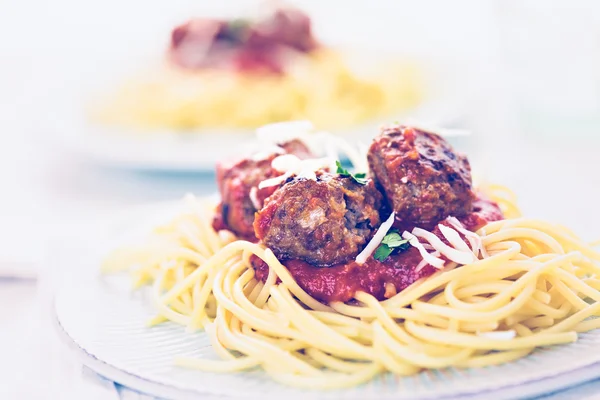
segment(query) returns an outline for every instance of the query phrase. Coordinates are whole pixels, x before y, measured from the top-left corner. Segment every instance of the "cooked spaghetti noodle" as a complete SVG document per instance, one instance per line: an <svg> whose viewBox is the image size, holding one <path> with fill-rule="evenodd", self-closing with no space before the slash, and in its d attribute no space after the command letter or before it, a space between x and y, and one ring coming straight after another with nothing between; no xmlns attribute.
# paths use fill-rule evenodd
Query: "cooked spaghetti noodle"
<svg viewBox="0 0 600 400"><path fill-rule="evenodd" d="M106 273L129 268L137 286L150 283L157 313L151 324L170 321L186 326L190 331L204 329L220 359L178 359L176 364L206 371L229 372L260 367L275 380L293 386L327 389L355 386L385 371L406 376L427 369L450 367L479 367L505 363L525 356L538 347L576 342L578 333L600 328L600 295L600 253L565 228L538 220L515 218L492 222L476 232L484 249L474 262L464 265L450 262L441 270L383 301L363 292L357 292L352 302L323 304L302 289L269 248L241 240L223 232L216 233L210 225L211 211L205 203L189 198L187 212L156 231L149 242L138 249L124 249L114 253L103 266ZM488 195L498 202L507 217L519 217L513 193L499 186L487 186ZM264 282L256 278L249 259L253 254L268 264L268 277Z"/></svg>

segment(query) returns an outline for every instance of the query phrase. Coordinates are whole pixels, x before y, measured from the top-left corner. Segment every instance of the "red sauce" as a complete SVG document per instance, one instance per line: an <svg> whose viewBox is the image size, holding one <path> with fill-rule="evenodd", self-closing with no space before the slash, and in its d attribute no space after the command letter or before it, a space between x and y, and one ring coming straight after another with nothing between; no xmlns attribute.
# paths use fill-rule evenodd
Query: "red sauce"
<svg viewBox="0 0 600 400"><path fill-rule="evenodd" d="M417 280L430 275L437 270L433 267L428 265L418 272L415 271L415 266L422 260L417 248L410 248L402 253L390 255L383 263L371 258L362 266L353 262L337 265L327 268L315 267L303 261L297 260L288 260L283 262L297 283L311 296L324 303L336 301L348 302L358 290L371 294L380 300L385 298L385 284L389 282L394 284L398 292L404 289ZM264 281L268 274L268 265L255 257L252 261L255 268L257 278Z"/></svg>
<svg viewBox="0 0 600 400"><path fill-rule="evenodd" d="M473 204L473 212L459 219L468 230L475 231L486 225L487 223L504 219L502 212L497 204L481 193L477 193L477 197Z"/></svg>
<svg viewBox="0 0 600 400"><path fill-rule="evenodd" d="M422 259L417 249L411 247L401 253L393 254L382 262L378 261L371 257L362 266L352 262L337 265L327 268L316 267L300 260L285 260L283 263L297 283L311 296L324 303L328 303L336 301L346 302L352 299L357 290L368 293L380 300L386 299L386 284L391 283L395 286L396 292L400 292L419 279L429 276L437 270L432 265L427 265L419 271L414 271ZM473 231L479 229L487 223L504 218L497 205L480 194L478 199L474 203L474 211L465 217L459 218L466 228ZM265 281L268 275L268 265L257 257L253 256L252 263L258 279ZM445 241L437 227L432 232Z"/></svg>

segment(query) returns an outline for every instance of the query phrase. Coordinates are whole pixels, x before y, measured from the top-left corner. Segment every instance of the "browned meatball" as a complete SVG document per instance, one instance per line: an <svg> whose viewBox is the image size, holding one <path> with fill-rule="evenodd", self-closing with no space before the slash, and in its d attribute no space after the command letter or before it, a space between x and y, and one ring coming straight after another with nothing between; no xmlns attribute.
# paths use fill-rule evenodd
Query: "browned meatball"
<svg viewBox="0 0 600 400"><path fill-rule="evenodd" d="M256 188L261 181L280 175L280 173L272 168L271 163L274 158L281 154L273 153L257 157L244 159L231 163L218 163L217 168L217 182L221 197L221 202L219 206L212 226L217 230L226 229L231 231L241 238L252 241L256 241L253 226L255 212L261 207L265 199L272 194L277 187L271 187L260 189ZM293 140L281 145L283 153L293 154L301 158L310 158L310 150L299 140Z"/></svg>
<svg viewBox="0 0 600 400"><path fill-rule="evenodd" d="M469 162L465 156L454 151L447 141L438 135L408 127L398 125L384 128L381 135L375 138L368 152L368 160L371 172L377 184L382 190L389 205L396 214L396 220L401 225L416 225L429 227L450 215L461 216L470 213L475 196L472 190L472 182Z"/></svg>
<svg viewBox="0 0 600 400"><path fill-rule="evenodd" d="M242 19L224 20L208 18L195 18L175 28L172 32L168 58L176 65L185 69L201 69L206 68L229 69L240 72L251 72L284 74L291 52L307 53L316 49L318 44L312 33L310 18L302 10L286 7L274 7L268 13L257 19Z"/></svg>
<svg viewBox="0 0 600 400"><path fill-rule="evenodd" d="M286 6L275 8L264 18L251 27L248 43L251 46L255 46L263 49L268 46L280 45L290 47L298 51L305 52L309 52L315 49L318 45L312 33L311 20L309 16L299 9Z"/></svg>
<svg viewBox="0 0 600 400"><path fill-rule="evenodd" d="M298 178L280 187L266 200L263 208L257 213L254 224L256 236L260 239L281 259L299 259L317 266L327 266L348 261L356 256L371 238L374 229L380 225L379 209L382 197L370 179L366 185L357 184L352 178L323 172L318 175L317 180Z"/></svg>

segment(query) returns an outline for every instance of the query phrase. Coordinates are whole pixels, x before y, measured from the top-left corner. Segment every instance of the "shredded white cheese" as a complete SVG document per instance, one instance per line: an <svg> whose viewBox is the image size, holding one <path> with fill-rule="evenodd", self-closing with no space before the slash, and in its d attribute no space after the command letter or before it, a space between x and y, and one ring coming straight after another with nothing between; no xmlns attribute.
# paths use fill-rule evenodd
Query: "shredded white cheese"
<svg viewBox="0 0 600 400"><path fill-rule="evenodd" d="M357 144L359 154L360 154L361 159L367 159L368 153L370 146L370 145L361 141L360 140Z"/></svg>
<svg viewBox="0 0 600 400"><path fill-rule="evenodd" d="M509 330L507 331L502 331L482 332L478 332L477 334L479 337L483 337L488 339L497 340L511 340L515 338L517 333L513 330Z"/></svg>
<svg viewBox="0 0 600 400"><path fill-rule="evenodd" d="M483 245L481 238L477 233L467 230L459 220L455 217L447 217L447 222L454 227L457 231L461 233L466 237L470 244L473 252L477 257L481 251L482 257L487 258L487 254Z"/></svg>
<svg viewBox="0 0 600 400"><path fill-rule="evenodd" d="M282 122L269 124L262 126L256 129L256 134L259 140L264 143L269 143L273 144L280 143L296 139L303 139L310 132L314 130L314 127L310 121L302 120L296 121Z"/></svg>
<svg viewBox="0 0 600 400"><path fill-rule="evenodd" d="M309 149L314 155L323 155L323 149L330 162L328 166L331 172L335 172L336 168L335 162L338 158L340 152L346 155L352 164L354 172L368 172L367 154L368 146L358 143L357 148L340 136L322 131L316 133L314 127L310 121L292 121L278 123L268 124L256 129L256 133L258 140L267 148L255 157L264 158L267 152L270 154L280 154L282 150L272 151L278 148L281 149L277 144L296 139L301 140Z"/></svg>
<svg viewBox="0 0 600 400"><path fill-rule="evenodd" d="M327 168L331 165L332 162L333 161L326 157L322 158L310 159L302 160L296 173L298 177L316 180L316 172L322 169Z"/></svg>
<svg viewBox="0 0 600 400"><path fill-rule="evenodd" d="M298 179L299 178L303 178L311 180L316 181L316 172L312 170L304 170L297 174Z"/></svg>
<svg viewBox="0 0 600 400"><path fill-rule="evenodd" d="M405 230L402 235L403 238L409 241L409 244L417 249L420 253L422 258L429 264L441 270L444 266L444 260L438 258L432 254L429 253L419 241L417 237Z"/></svg>
<svg viewBox="0 0 600 400"><path fill-rule="evenodd" d="M340 160L339 159L337 148L332 142L329 141L325 143L325 151L326 157L330 158L331 162L329 166L329 170L333 173L337 170L337 166L336 161Z"/></svg>
<svg viewBox="0 0 600 400"><path fill-rule="evenodd" d="M258 188L261 189L268 187L276 186L282 183L291 176L295 175L301 178L316 180L316 171L327 167L331 164L331 160L327 158L309 159L300 160L297 156L290 154L286 154L274 158L271 164L274 169L283 173L282 175L259 182Z"/></svg>
<svg viewBox="0 0 600 400"><path fill-rule="evenodd" d="M251 201L253 205L256 210L260 210L262 208L258 199L257 194L258 190L256 187L252 187L249 193L249 196Z"/></svg>
<svg viewBox="0 0 600 400"><path fill-rule="evenodd" d="M298 170L300 168L301 160L296 156L292 154L285 154L272 159L271 166L276 170L282 172Z"/></svg>
<svg viewBox="0 0 600 400"><path fill-rule="evenodd" d="M347 156L352 164L355 173L360 172L368 173L368 167L367 158L362 156L360 151L356 148L348 143L346 140L339 136L324 132L318 133L323 139L326 145L334 146Z"/></svg>
<svg viewBox="0 0 600 400"><path fill-rule="evenodd" d="M285 174L272 178L260 182L257 189L261 189L269 187L276 186L284 182L290 177L292 176L292 173L285 173Z"/></svg>
<svg viewBox="0 0 600 400"><path fill-rule="evenodd" d="M468 252L472 252L471 248L468 246L460 236L457 231L447 226L442 224L438 224L438 228L446 240L455 248L460 251Z"/></svg>
<svg viewBox="0 0 600 400"><path fill-rule="evenodd" d="M394 223L395 214L396 213L392 212L386 221L383 222L373 237L366 246L356 258L355 262L360 265L363 265L380 244L383 239Z"/></svg>
<svg viewBox="0 0 600 400"><path fill-rule="evenodd" d="M427 265L429 264L426 259L422 259L415 269L415 272L419 272L421 270ZM431 256L438 258L441 254L439 252L435 251L436 252L431 253Z"/></svg>
<svg viewBox="0 0 600 400"><path fill-rule="evenodd" d="M275 154L281 154L285 153L285 149L277 145L274 145L268 144L262 148L260 152L254 153L251 157L252 160L257 161L267 159L271 156Z"/></svg>
<svg viewBox="0 0 600 400"><path fill-rule="evenodd" d="M434 234L430 232L420 228L413 228L412 234L417 237L422 238L426 240L438 251L444 256L450 260L459 264L465 265L470 263L474 261L475 257L471 251L461 251L447 245L440 239Z"/></svg>

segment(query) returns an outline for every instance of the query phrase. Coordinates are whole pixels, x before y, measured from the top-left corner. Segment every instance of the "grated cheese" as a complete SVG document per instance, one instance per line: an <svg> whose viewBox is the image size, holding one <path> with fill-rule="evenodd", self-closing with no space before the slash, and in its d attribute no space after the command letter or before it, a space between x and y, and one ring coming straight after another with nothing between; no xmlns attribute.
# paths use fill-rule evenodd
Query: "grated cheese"
<svg viewBox="0 0 600 400"><path fill-rule="evenodd" d="M420 228L414 228L412 232L414 236L422 238L426 240L438 251L444 256L450 260L463 265L473 262L475 258L473 254L469 251L461 251L447 245L440 239L434 234L430 232Z"/></svg>
<svg viewBox="0 0 600 400"><path fill-rule="evenodd" d="M432 254L429 253L419 241L417 237L405 230L402 235L403 238L409 241L409 244L414 247L419 251L423 259L429 264L435 267L435 268L442 269L444 265L444 260L438 258Z"/></svg>
<svg viewBox="0 0 600 400"><path fill-rule="evenodd" d="M328 166L331 172L335 172L337 170L337 166L336 162L339 160L339 156L337 151L337 147L332 143L330 142L326 142L325 145L325 153L328 158L330 158L331 162L332 163Z"/></svg>
<svg viewBox="0 0 600 400"><path fill-rule="evenodd" d="M460 236L457 231L453 229L442 224L438 224L439 229L442 234L451 245L459 251L472 252L471 248L468 246Z"/></svg>
<svg viewBox="0 0 600 400"><path fill-rule="evenodd" d="M429 264L426 259L422 259L415 269L415 272L418 272L424 268L425 266ZM436 251L430 254L434 257L438 257L442 254Z"/></svg>
<svg viewBox="0 0 600 400"><path fill-rule="evenodd" d="M256 129L257 138L264 143L270 143L274 144L289 141L296 139L302 139L310 132L314 130L314 126L310 121L302 120L295 121L283 122L267 124Z"/></svg>
<svg viewBox="0 0 600 400"><path fill-rule="evenodd" d="M276 186L284 182L290 177L293 175L290 173L286 173L277 177L271 178L260 182L257 189L261 189L269 187Z"/></svg>
<svg viewBox="0 0 600 400"><path fill-rule="evenodd" d="M253 205L256 210L260 210L262 208L258 199L257 194L258 191L256 187L252 187L249 193L249 196L251 201Z"/></svg>
<svg viewBox="0 0 600 400"><path fill-rule="evenodd" d="M360 140L357 144L359 154L360 154L361 159L367 159L370 146L370 145L361 141Z"/></svg>
<svg viewBox="0 0 600 400"><path fill-rule="evenodd" d="M338 159L338 151L346 155L352 164L355 172L368 172L367 154L368 146L358 143L356 148L343 138L339 136L325 131L315 132L314 127L310 121L301 120L295 121L268 124L256 129L256 134L259 141L267 148L256 156L264 158L265 153L274 154L280 154L282 150L277 150L277 148L281 149L277 144L296 139L301 140L309 149L313 154L322 155L324 148L326 156L332 161L328 166L333 173L336 169L335 161Z"/></svg>
<svg viewBox="0 0 600 400"><path fill-rule="evenodd" d="M318 134L320 138L324 141L326 147L329 146L334 146L347 156L353 166L354 172L368 172L368 165L366 157L361 156L361 152L344 139L336 135L326 132L322 132Z"/></svg>
<svg viewBox="0 0 600 400"><path fill-rule="evenodd" d="M272 159L271 166L276 170L282 172L290 171L299 169L301 161L297 156L290 154L285 154Z"/></svg>
<svg viewBox="0 0 600 400"><path fill-rule="evenodd" d="M363 265L366 261L377 248L387 233L391 228L394 222L395 214L396 213L392 212L386 221L383 222L373 237L366 246L356 258L355 262L360 265Z"/></svg>
<svg viewBox="0 0 600 400"><path fill-rule="evenodd" d="M309 159L301 160L296 155L286 154L274 158L271 165L274 169L280 172L285 172L282 175L259 182L258 188L261 189L268 187L276 186L284 182L291 176L295 175L301 178L316 180L316 171L327 167L331 164L331 160L327 158Z"/></svg>
<svg viewBox="0 0 600 400"><path fill-rule="evenodd" d="M455 217L447 217L447 222L451 224L456 230L464 235L467 239L471 245L474 255L479 256L480 251L483 258L487 258L487 254L483 245L481 238L477 233L467 230L459 220Z"/></svg>
<svg viewBox="0 0 600 400"><path fill-rule="evenodd" d="M261 151L253 154L250 158L254 161L260 161L266 159L275 154L281 154L285 153L285 149L277 145L266 145L266 147L263 147Z"/></svg>

